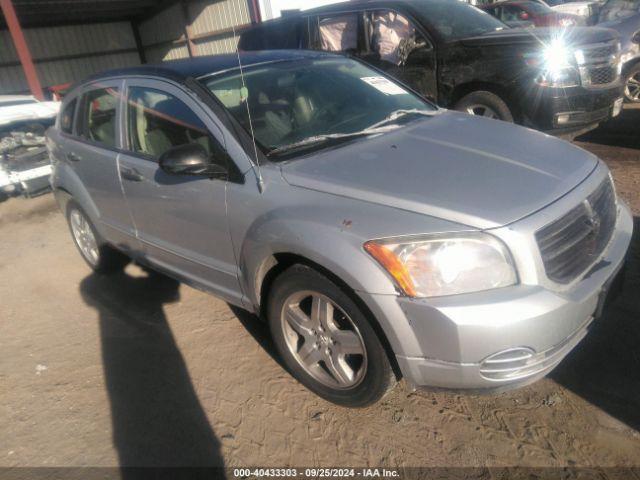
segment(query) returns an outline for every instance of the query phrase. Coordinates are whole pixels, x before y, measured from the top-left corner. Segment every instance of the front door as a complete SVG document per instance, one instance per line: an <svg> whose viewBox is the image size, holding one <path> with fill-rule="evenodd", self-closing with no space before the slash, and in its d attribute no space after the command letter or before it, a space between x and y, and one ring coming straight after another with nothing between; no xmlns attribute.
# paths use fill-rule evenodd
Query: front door
<svg viewBox="0 0 640 480"><path fill-rule="evenodd" d="M367 12L365 19L365 51L361 52L361 57L368 62L404 83L434 102L437 97L436 64L436 57L434 47L411 20L403 14L393 10L376 10Z"/></svg>
<svg viewBox="0 0 640 480"><path fill-rule="evenodd" d="M211 291L231 302L238 303L242 295L239 286L236 263L226 217L226 199L227 181L194 176L179 176L166 173L159 166L159 157L170 148L189 143L200 143L215 157L222 157L214 153L224 150L225 142L222 132L213 119L189 95L176 85L158 80L127 80L126 90L127 100L123 120L123 131L127 153L120 156L119 165L123 188L131 211L146 260L152 264L177 276L186 282Z"/></svg>

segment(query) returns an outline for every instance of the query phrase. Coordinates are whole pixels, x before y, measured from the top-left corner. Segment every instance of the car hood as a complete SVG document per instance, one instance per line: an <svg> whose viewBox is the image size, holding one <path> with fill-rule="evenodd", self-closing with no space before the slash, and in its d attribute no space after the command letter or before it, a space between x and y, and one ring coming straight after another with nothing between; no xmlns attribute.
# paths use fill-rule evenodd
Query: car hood
<svg viewBox="0 0 640 480"><path fill-rule="evenodd" d="M533 213L560 198L579 184L594 170L598 162L597 157L566 142L532 130L499 121L486 119L455 112L445 112L411 123L403 128L375 137L357 140L351 143L283 163L281 168L284 179L291 185L420 213L477 228L484 229L506 225Z"/></svg>
<svg viewBox="0 0 640 480"><path fill-rule="evenodd" d="M35 103L25 104L10 106L0 106L0 126L5 126L13 123L34 120L52 119L57 115L60 108L60 102L39 102Z"/></svg>
<svg viewBox="0 0 640 480"><path fill-rule="evenodd" d="M541 43L549 43L558 36L558 29L552 27L544 28L508 28L478 36L462 39L461 43L466 46L477 46L526 44L537 45ZM605 42L617 38L616 32L605 28L595 27L572 27L563 30L563 37L566 44L581 45Z"/></svg>

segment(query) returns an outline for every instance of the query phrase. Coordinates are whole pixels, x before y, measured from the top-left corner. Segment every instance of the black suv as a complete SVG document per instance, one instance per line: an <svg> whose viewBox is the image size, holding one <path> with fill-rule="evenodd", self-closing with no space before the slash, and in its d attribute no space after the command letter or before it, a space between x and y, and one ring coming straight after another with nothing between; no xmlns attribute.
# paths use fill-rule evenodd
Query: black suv
<svg viewBox="0 0 640 480"><path fill-rule="evenodd" d="M374 1L356 0L307 11L293 13L283 18L263 23L244 32L240 39L239 48L245 51L271 49L304 49L338 51L358 58L397 78L440 106L518 123L555 134L575 134L593 129L601 122L618 114L622 107L622 86L620 80L620 46L616 32L601 28L539 29L531 30L511 28L473 6L457 0L418 0Z"/></svg>

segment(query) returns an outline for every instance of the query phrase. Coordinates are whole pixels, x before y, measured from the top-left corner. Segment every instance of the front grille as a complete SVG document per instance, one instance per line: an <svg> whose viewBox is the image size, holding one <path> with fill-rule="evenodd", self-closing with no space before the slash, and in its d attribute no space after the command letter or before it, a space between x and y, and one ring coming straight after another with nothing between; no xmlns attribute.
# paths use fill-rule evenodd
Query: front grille
<svg viewBox="0 0 640 480"><path fill-rule="evenodd" d="M588 69L588 73L590 80L590 85L601 85L608 84L614 82L617 78L617 68L613 66L607 66L603 67L596 67Z"/></svg>
<svg viewBox="0 0 640 480"><path fill-rule="evenodd" d="M539 230L535 236L541 254L547 277L556 282L565 284L570 282L583 272L599 258L611 239L615 225L617 213L615 194L611 181L607 178L586 200L559 219Z"/></svg>
<svg viewBox="0 0 640 480"><path fill-rule="evenodd" d="M592 59L600 59L608 57L617 54L617 46L614 42L610 44L606 45L592 48L588 48L584 50L586 59Z"/></svg>
<svg viewBox="0 0 640 480"><path fill-rule="evenodd" d="M605 43L587 45L580 48L576 54L577 60L583 86L600 86L612 84L618 80L619 76L619 44L616 40Z"/></svg>

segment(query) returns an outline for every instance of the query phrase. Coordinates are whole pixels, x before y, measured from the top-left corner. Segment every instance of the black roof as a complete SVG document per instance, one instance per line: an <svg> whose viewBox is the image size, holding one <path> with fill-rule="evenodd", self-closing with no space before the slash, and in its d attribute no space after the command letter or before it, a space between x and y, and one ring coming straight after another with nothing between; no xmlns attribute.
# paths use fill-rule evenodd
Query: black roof
<svg viewBox="0 0 640 480"><path fill-rule="evenodd" d="M238 53L221 55L206 56L165 62L153 65L145 65L106 71L94 75L82 82L102 80L110 78L128 76L151 76L169 78L181 82L189 78L197 78L239 68ZM297 60L327 57L333 55L323 52L292 50L274 50L272 51L240 52L240 57L243 68L260 64L292 60Z"/></svg>

